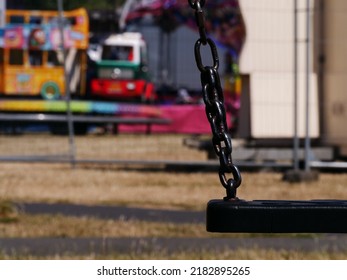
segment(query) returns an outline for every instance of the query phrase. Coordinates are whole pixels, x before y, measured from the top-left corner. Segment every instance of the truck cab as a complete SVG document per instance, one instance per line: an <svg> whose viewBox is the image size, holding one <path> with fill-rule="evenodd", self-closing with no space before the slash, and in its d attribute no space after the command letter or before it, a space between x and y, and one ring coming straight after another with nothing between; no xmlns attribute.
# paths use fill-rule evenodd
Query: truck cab
<svg viewBox="0 0 347 280"><path fill-rule="evenodd" d="M95 46L89 57L94 61L95 73L94 77L91 79L90 90L91 97L127 101L135 101L145 103L153 102L156 98L153 84L150 79L147 63L147 53L146 44L140 33L128 33L110 35L97 46Z"/></svg>

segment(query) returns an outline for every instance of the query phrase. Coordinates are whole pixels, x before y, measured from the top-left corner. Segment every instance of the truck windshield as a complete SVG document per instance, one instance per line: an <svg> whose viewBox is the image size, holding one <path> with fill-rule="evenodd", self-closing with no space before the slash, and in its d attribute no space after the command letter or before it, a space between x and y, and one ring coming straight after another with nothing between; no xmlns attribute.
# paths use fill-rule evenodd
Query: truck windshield
<svg viewBox="0 0 347 280"><path fill-rule="evenodd" d="M133 53L133 47L131 46L116 46L104 45L103 47L102 56L102 60L109 60L128 61L133 61L134 58Z"/></svg>

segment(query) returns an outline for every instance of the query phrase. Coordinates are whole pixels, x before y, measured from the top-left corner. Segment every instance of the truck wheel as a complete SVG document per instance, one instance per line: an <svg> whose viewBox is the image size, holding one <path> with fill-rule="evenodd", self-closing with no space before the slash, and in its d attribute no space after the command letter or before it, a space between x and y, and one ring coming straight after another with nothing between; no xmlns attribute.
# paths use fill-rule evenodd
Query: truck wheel
<svg viewBox="0 0 347 280"><path fill-rule="evenodd" d="M42 85L41 92L40 92L43 99L48 100L56 100L60 98L61 94L59 87L55 82L48 82Z"/></svg>
<svg viewBox="0 0 347 280"><path fill-rule="evenodd" d="M56 123L52 123L49 127L51 134L56 135L60 135L65 136L69 134L67 124ZM77 135L81 136L82 135L86 135L88 132L89 127L88 124L82 123L75 123L74 126L74 134Z"/></svg>

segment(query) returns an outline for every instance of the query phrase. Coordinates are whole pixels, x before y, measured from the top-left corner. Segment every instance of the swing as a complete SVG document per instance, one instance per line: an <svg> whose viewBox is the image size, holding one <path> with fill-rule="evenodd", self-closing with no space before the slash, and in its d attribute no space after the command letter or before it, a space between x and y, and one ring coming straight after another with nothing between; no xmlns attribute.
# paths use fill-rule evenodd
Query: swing
<svg viewBox="0 0 347 280"><path fill-rule="evenodd" d="M194 50L197 67L201 73L202 95L206 108L206 114L213 134L212 141L214 149L220 161L219 176L222 185L226 190L226 198L209 201L207 206L206 221L207 232L239 232L262 233L347 233L347 201L339 200L288 201L284 200L261 200L247 201L236 198L236 191L242 180L239 170L232 162L232 152L231 139L227 126L223 92L220 82L218 71L219 62L217 49L215 43L206 35L204 14L202 9L205 4L205 0L188 0L189 5L195 12L195 17L200 37L196 42ZM207 66L203 65L200 51L201 45L209 47L212 55L213 66ZM227 174L232 174L231 178L227 178Z"/></svg>

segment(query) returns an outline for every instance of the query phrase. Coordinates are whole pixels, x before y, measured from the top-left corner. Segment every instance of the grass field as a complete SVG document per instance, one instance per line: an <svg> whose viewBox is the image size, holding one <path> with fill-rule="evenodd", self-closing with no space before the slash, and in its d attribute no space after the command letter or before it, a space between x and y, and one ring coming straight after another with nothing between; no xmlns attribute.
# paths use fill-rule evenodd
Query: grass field
<svg viewBox="0 0 347 280"><path fill-rule="evenodd" d="M133 220L129 221L55 215L29 215L12 208L12 203L33 202L81 204L86 205L120 205L134 207L187 210L204 210L208 201L214 198L222 198L225 194L219 183L218 175L214 172L198 172L167 171L160 169L132 168L115 165L79 164L73 168L68 164L56 163L18 163L2 162L0 170L0 238L41 238L54 237L65 238L88 237L114 238L123 237L172 237L217 238L222 236L206 232L204 224L197 225L150 222ZM347 174L337 174L321 173L318 181L293 184L282 181L282 173L270 172L242 172L243 182L238 193L239 197L246 200L261 199L347 199ZM200 151L190 150L182 145L182 136L162 136L150 142L151 136L104 136L77 138L77 153L95 158L111 154L137 158L136 152L146 159L157 159L164 158L202 160L207 156ZM110 258L127 259L131 258L144 259L148 258L155 259L169 258L180 259L218 259L222 258L239 259L343 259L347 257L347 252L331 252L323 249L316 251L303 251L269 250L258 248L248 249L240 248L232 252L198 251L180 251L170 255L164 250L156 250L149 252L121 254L111 253L104 255L93 254L83 255L63 255L46 256L43 258L71 259ZM0 153L7 154L54 153L55 149L47 145L60 147L65 139L46 136L43 140L32 135L26 136L0 138ZM0 258L5 259L17 258L21 259L38 258L33 255L2 254L0 249ZM222 237L233 238L251 237L247 234L227 234ZM117 149L110 151L109 147L114 147L116 142ZM302 236L291 235L290 238L302 238ZM134 143L140 147L133 147Z"/></svg>

